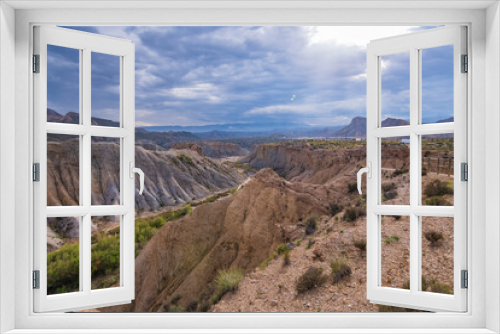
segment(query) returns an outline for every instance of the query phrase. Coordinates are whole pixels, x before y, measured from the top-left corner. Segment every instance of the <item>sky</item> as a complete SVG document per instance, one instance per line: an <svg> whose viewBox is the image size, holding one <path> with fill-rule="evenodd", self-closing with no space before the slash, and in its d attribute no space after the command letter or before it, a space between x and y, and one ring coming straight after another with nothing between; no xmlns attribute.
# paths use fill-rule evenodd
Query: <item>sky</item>
<svg viewBox="0 0 500 334"><path fill-rule="evenodd" d="M136 47L136 126L169 125L194 126L221 124L289 124L295 126L336 126L348 124L356 115L366 117L366 45L371 40L408 33L423 29L419 27L301 27L297 26L157 27L70 27L74 29L132 40ZM433 122L453 116L453 68L449 60L454 50L449 46L425 51L422 56L422 105L424 122ZM78 111L78 51L54 46L48 48L48 107L64 114L69 111ZM92 116L117 120L119 105L119 57L92 53ZM382 117L409 119L409 65L407 54L382 57Z"/></svg>

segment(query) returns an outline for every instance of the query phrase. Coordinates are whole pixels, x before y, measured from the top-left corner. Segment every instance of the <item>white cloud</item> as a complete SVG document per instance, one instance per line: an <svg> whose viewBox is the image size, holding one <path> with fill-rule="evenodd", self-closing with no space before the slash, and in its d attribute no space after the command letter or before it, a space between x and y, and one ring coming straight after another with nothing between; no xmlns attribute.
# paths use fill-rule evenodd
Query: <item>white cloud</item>
<svg viewBox="0 0 500 334"><path fill-rule="evenodd" d="M180 99L193 100L203 101L213 103L219 103L223 101L222 95L220 89L212 83L196 83L192 86L188 87L177 87L170 89L166 90L165 93L172 96Z"/></svg>
<svg viewBox="0 0 500 334"><path fill-rule="evenodd" d="M299 104L301 105L293 104L288 104L274 105L252 109L246 112L247 115L258 115L281 114L297 114L305 116L318 116L326 114L330 114L338 110L346 110L357 111L364 110L366 105L366 101L364 97L361 97L356 99L335 101L321 103Z"/></svg>
<svg viewBox="0 0 500 334"><path fill-rule="evenodd" d="M309 40L309 44L331 43L339 45L354 45L364 47L372 40L393 36L405 34L412 32L417 27L405 26L335 26L318 26L316 27L308 27Z"/></svg>

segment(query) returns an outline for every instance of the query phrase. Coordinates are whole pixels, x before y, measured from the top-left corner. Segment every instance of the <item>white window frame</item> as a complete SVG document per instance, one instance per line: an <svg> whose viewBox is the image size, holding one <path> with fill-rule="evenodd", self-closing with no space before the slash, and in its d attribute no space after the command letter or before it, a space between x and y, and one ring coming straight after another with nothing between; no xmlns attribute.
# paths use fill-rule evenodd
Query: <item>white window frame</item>
<svg viewBox="0 0 500 334"><path fill-rule="evenodd" d="M372 303L412 308L433 311L453 311L462 312L467 309L466 301L467 291L461 287L461 270L467 270L466 228L467 208L467 182L461 180L461 163L467 163L467 132L466 127L467 105L467 73L461 73L461 55L467 55L466 26L448 26L371 41L367 49L367 163L371 170L371 177L367 179L367 297ZM454 239L453 259L454 263L454 291L452 295L432 293L421 291L422 247L421 219L426 216L443 217L452 217L454 221L453 235ZM422 69L421 50L444 46L453 45L453 71L454 123L422 124L421 101L422 97L421 80ZM454 206L422 206L421 151L421 136L432 134L454 134ZM409 216L409 268L410 290L381 286L382 272L382 239L381 220L383 215ZM382 106L381 57L406 52L409 56L409 110L410 124L406 126L382 127ZM384 205L381 196L382 172L382 138L403 137L410 137L410 205Z"/></svg>
<svg viewBox="0 0 500 334"><path fill-rule="evenodd" d="M0 78L2 94L15 93L15 101L2 95L2 119L7 122L0 125L0 130L5 130L5 123L15 127L15 148L0 132L1 172L13 170L8 158L15 159L15 182L9 182L9 176L0 173L0 181L15 187L15 226L2 219L0 262L2 271L0 315L4 321L2 330L16 329L15 333L35 333L37 329L60 329L61 333L77 332L77 328L99 333L114 329L118 332L144 333L146 329L164 329L157 332L181 332L181 328L190 329L194 332L238 332L234 329L254 328L254 332L334 332L393 333L415 332L416 327L423 333L490 333L500 331L499 310L500 263L498 258L500 239L499 221L500 179L498 168L500 161L498 124L500 78L499 60L500 48L500 14L497 2L447 1L421 2L412 1L398 2L398 9L389 9L396 4L382 1L322 3L299 1L287 4L275 2L239 5L224 9L224 4L216 2L184 4L184 9L175 8L176 2L164 5L171 8L155 9L125 9L103 10L95 7L117 6L108 2L78 2L73 8L57 9L62 6L73 6L65 2L25 2L9 1L1 4L0 24L15 31L15 61L1 53L0 64L2 71L15 64L15 87L10 87L6 78ZM32 184L30 180L32 148L32 116L30 62L32 39L31 31L34 24L75 25L351 25L413 25L466 24L469 28L469 50L471 74L468 79L469 91L468 101L470 111L468 122L470 164L469 211L469 231L470 241L468 245L470 278L468 293L469 308L467 313L405 314L325 314L129 314L33 314L31 279L32 260L28 261L32 239ZM3 52L14 53L13 44L4 28L0 34ZM14 25L10 5L34 9L16 11ZM2 184L1 210L5 210L7 192ZM160 6L144 0L143 5L135 3L135 7ZM15 109L15 117L10 117L3 111L7 108ZM7 235L3 232L15 232L15 239ZM3 211L1 219L12 213ZM485 183L487 171L492 173ZM484 133L489 132L488 142ZM133 331L141 324L142 329Z"/></svg>
<svg viewBox="0 0 500 334"><path fill-rule="evenodd" d="M39 288L34 290L34 312L69 311L128 303L134 298L135 264L135 227L134 182L132 170L135 163L135 75L135 46L131 41L58 27L36 26L34 30L34 54L39 55L39 73L33 74L34 94L34 162L39 164L39 181L33 184L34 220L34 269L39 271ZM71 124L47 122L47 45L55 45L78 50L80 60L79 65L80 74L79 97L79 124ZM74 292L47 295L47 226L46 222L48 217L79 217L79 290ZM80 193L78 206L47 206L47 134L59 134L79 136L79 184ZM91 290L91 216L120 216L120 273L119 286L105 289ZM119 127L91 126L91 59L93 51L119 57L120 67L120 94ZM119 163L120 167L120 205L91 205L91 141L93 136L118 139L120 143Z"/></svg>

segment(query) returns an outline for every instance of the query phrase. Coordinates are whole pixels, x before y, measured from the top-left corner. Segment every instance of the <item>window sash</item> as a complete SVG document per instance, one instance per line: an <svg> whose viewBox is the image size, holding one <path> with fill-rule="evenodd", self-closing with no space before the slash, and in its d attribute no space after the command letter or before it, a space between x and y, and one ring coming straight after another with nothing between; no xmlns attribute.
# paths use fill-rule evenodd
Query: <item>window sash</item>
<svg viewBox="0 0 500 334"><path fill-rule="evenodd" d="M373 167L372 176L367 182L367 298L373 303L435 311L467 311L467 289L461 289L460 278L460 271L467 268L467 182L460 182L460 164L467 161L467 127L466 122L467 98L467 75L460 73L461 54L466 54L466 27L453 26L441 28L373 41L368 45L367 56L367 160ZM419 49L454 44L454 123L420 124L420 86L421 78ZM421 283L421 245L420 220L422 216L454 217L454 296L419 291ZM430 207L420 205L421 187L421 135L454 133L454 207ZM410 125L398 127L381 127L381 71L380 56L401 52L410 52ZM381 286L381 215L410 215L410 290L399 289ZM382 205L381 194L381 141L383 137L410 136L410 205L397 206L393 205Z"/></svg>

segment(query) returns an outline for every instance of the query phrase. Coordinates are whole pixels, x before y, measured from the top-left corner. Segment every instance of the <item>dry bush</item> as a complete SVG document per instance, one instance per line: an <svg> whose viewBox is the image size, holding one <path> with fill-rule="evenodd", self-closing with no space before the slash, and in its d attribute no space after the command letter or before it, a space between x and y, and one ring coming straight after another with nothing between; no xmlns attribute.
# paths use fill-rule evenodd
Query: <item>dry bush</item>
<svg viewBox="0 0 500 334"><path fill-rule="evenodd" d="M452 206L452 204L448 201L442 197L438 196L434 196L425 200L425 204L431 206Z"/></svg>
<svg viewBox="0 0 500 334"><path fill-rule="evenodd" d="M396 186L394 182L390 182L392 183L384 183L382 184L382 188L383 192L386 192L396 189Z"/></svg>
<svg viewBox="0 0 500 334"><path fill-rule="evenodd" d="M298 293L303 293L314 288L319 286L325 283L327 279L327 275L323 275L323 269L320 267L314 267L310 266L305 273L300 276L297 282L296 287Z"/></svg>
<svg viewBox="0 0 500 334"><path fill-rule="evenodd" d="M362 251L366 251L366 239L362 238L364 239L355 240L354 243L355 247Z"/></svg>
<svg viewBox="0 0 500 334"><path fill-rule="evenodd" d="M429 231L424 234L425 238L432 244L430 245L438 245L440 241L444 239L443 233L434 231Z"/></svg>
<svg viewBox="0 0 500 334"><path fill-rule="evenodd" d="M354 193L357 191L357 183L355 182L349 182L348 187L348 192L349 194Z"/></svg>
<svg viewBox="0 0 500 334"><path fill-rule="evenodd" d="M424 190L424 194L429 197L437 196L441 196L447 194L453 194L454 192L453 188L449 186L448 186L447 182L446 182L436 179L427 184Z"/></svg>
<svg viewBox="0 0 500 334"><path fill-rule="evenodd" d="M305 229L306 235L310 235L314 233L316 231L317 225L316 218L314 217L309 217L306 222L305 226L306 230Z"/></svg>
<svg viewBox="0 0 500 334"><path fill-rule="evenodd" d="M331 262L330 266L332 271L333 281L334 284L336 284L343 280L348 276L351 275L352 271L348 264L348 263L347 259L341 258L335 260Z"/></svg>

